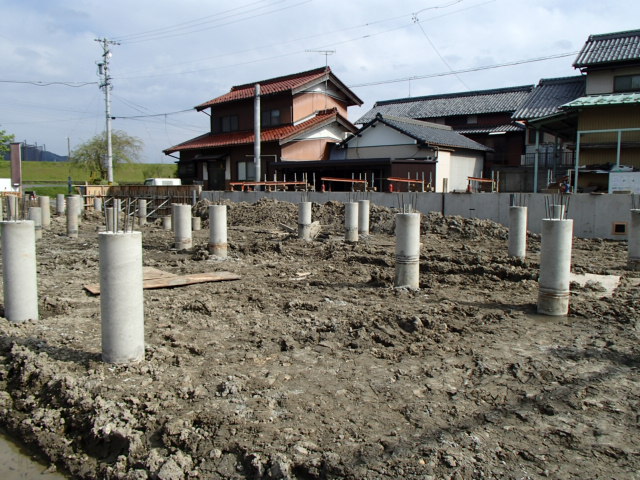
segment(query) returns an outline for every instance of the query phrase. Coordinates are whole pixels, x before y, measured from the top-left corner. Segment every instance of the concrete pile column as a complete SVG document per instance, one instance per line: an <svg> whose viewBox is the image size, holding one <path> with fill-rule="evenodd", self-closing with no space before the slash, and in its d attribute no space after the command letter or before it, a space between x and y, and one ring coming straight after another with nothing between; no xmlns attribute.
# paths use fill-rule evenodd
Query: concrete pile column
<svg viewBox="0 0 640 480"><path fill-rule="evenodd" d="M67 223L67 236L71 238L77 238L79 233L78 206L77 207L78 198L70 195L67 199L66 217Z"/></svg>
<svg viewBox="0 0 640 480"><path fill-rule="evenodd" d="M163 230L172 230L172 217L171 215L167 215L162 217L162 224Z"/></svg>
<svg viewBox="0 0 640 480"><path fill-rule="evenodd" d="M74 199L73 203L75 210L74 210L76 217L78 225L82 224L83 203L83 199L81 195L74 194L76 195L70 195L67 199L67 217L70 211L71 199Z"/></svg>
<svg viewBox="0 0 640 480"><path fill-rule="evenodd" d="M192 226L192 231L200 231L201 229L201 218L197 216L193 216L191 220Z"/></svg>
<svg viewBox="0 0 640 480"><path fill-rule="evenodd" d="M28 214L28 220L34 221L34 229L35 239L38 240L42 239L42 232L43 228L42 221L42 211L41 207L29 207Z"/></svg>
<svg viewBox="0 0 640 480"><path fill-rule="evenodd" d="M4 203L3 197L0 196L0 221L4 221L5 216L4 215L4 207L5 201Z"/></svg>
<svg viewBox="0 0 640 480"><path fill-rule="evenodd" d="M305 241L311 241L311 237L312 209L312 202L300 202L298 205L298 237Z"/></svg>
<svg viewBox="0 0 640 480"><path fill-rule="evenodd" d="M26 221L0 222L2 231L1 240L2 247L4 302L5 317L11 322L19 322L38 319L37 275L34 221Z"/></svg>
<svg viewBox="0 0 640 480"><path fill-rule="evenodd" d="M356 243L358 240L358 203L354 202L345 203L345 241L351 243Z"/></svg>
<svg viewBox="0 0 640 480"><path fill-rule="evenodd" d="M108 363L129 363L144 360L144 315L142 249L142 232L104 232L99 234L100 301L102 338L102 359Z"/></svg>
<svg viewBox="0 0 640 480"><path fill-rule="evenodd" d="M64 194L57 194L56 197L56 215L60 216L64 215L65 211L65 198Z"/></svg>
<svg viewBox="0 0 640 480"><path fill-rule="evenodd" d="M559 316L568 314L570 291L570 273L573 226L573 220L543 219L542 224L541 243L539 289L537 309L538 313L546 315Z"/></svg>
<svg viewBox="0 0 640 480"><path fill-rule="evenodd" d="M227 205L209 205L209 219L210 233L208 249L211 254L221 259L226 259L227 257L228 244L227 233Z"/></svg>
<svg viewBox="0 0 640 480"><path fill-rule="evenodd" d="M17 196L13 195L7 195L7 216L8 220L18 220L18 200Z"/></svg>
<svg viewBox="0 0 640 480"><path fill-rule="evenodd" d="M143 199L139 199L141 200L138 200L138 215L139 225L141 226L146 225L147 221L147 201Z"/></svg>
<svg viewBox="0 0 640 480"><path fill-rule="evenodd" d="M105 220L106 226L105 231L110 232L114 232L116 227L114 223L114 211L113 207L107 207L105 210Z"/></svg>
<svg viewBox="0 0 640 480"><path fill-rule="evenodd" d="M173 204L173 221L175 237L175 243L174 245L177 250L191 249L192 245L192 228L191 220L192 216L191 211L191 206L187 204Z"/></svg>
<svg viewBox="0 0 640 480"><path fill-rule="evenodd" d="M553 204L555 205L551 205L552 213L551 219L560 219L560 220L564 219L565 215L565 205L559 204Z"/></svg>
<svg viewBox="0 0 640 480"><path fill-rule="evenodd" d="M358 200L358 231L359 235L369 235L370 204L370 200Z"/></svg>
<svg viewBox="0 0 640 480"><path fill-rule="evenodd" d="M94 206L94 211L97 212L101 212L102 210L103 204L102 199L103 198L95 196L93 200Z"/></svg>
<svg viewBox="0 0 640 480"><path fill-rule="evenodd" d="M628 268L631 270L640 271L640 209L632 209L630 212L630 226L628 236Z"/></svg>
<svg viewBox="0 0 640 480"><path fill-rule="evenodd" d="M396 215L396 240L395 259L396 263L395 272L395 286L415 289L419 289L419 267L420 245L420 213L402 213Z"/></svg>
<svg viewBox="0 0 640 480"><path fill-rule="evenodd" d="M526 256L527 236L527 207L521 206L511 206L509 209L509 226L508 249L508 256L515 257L524 260Z"/></svg>
<svg viewBox="0 0 640 480"><path fill-rule="evenodd" d="M48 229L50 226L51 211L50 210L50 197L45 196L38 197L39 206L41 209L42 229Z"/></svg>

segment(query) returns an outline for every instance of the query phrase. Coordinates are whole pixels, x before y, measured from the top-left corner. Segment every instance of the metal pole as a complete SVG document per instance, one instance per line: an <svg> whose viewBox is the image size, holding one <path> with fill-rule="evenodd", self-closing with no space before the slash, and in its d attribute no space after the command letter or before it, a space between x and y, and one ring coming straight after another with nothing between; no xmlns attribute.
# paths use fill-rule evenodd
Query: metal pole
<svg viewBox="0 0 640 480"><path fill-rule="evenodd" d="M533 190L534 194L538 192L538 180L539 158L539 141L540 131L537 127L536 132L536 138L534 162L534 171Z"/></svg>
<svg viewBox="0 0 640 480"><path fill-rule="evenodd" d="M260 84L256 84L255 87L254 112L254 153L255 175L256 181L259 181L261 177L261 117L260 90ZM256 190L260 190L260 186L256 185Z"/></svg>

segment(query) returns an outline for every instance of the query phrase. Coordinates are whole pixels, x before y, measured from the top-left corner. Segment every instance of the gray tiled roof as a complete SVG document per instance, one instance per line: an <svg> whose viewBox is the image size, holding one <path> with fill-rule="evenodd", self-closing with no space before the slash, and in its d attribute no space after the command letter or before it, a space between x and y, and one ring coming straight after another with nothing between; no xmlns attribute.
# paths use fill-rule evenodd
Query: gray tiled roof
<svg viewBox="0 0 640 480"><path fill-rule="evenodd" d="M511 117L516 120L524 120L551 115L558 112L560 106L584 95L585 93L585 76L574 76L568 77L542 79L524 103Z"/></svg>
<svg viewBox="0 0 640 480"><path fill-rule="evenodd" d="M473 115L490 113L513 112L518 109L533 89L533 85L515 87L445 94L390 100L376 102L373 108L354 123L361 124L369 122L379 113L386 115L419 119L439 118L460 115Z"/></svg>
<svg viewBox="0 0 640 480"><path fill-rule="evenodd" d="M383 123L408 136L422 142L432 145L461 148L484 151L491 151L491 149L460 134L453 130L448 126L412 119L379 114L374 119L362 128L364 130L374 123L379 122Z"/></svg>
<svg viewBox="0 0 640 480"><path fill-rule="evenodd" d="M516 123L510 123L512 124L507 124L495 126L488 126L484 127L480 126L475 126L477 127L470 126L463 128L456 128L456 132L464 135L473 134L501 133L504 132L520 132L527 129L524 125Z"/></svg>
<svg viewBox="0 0 640 480"><path fill-rule="evenodd" d="M622 63L635 60L640 62L640 30L627 31L595 35L590 35L587 41L578 55L573 65L576 68L590 67L595 66L613 63Z"/></svg>

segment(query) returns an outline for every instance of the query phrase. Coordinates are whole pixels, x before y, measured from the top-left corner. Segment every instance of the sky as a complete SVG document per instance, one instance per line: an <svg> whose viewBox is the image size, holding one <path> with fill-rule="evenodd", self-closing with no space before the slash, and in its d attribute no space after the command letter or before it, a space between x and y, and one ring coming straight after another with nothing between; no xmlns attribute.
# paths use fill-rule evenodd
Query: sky
<svg viewBox="0 0 640 480"><path fill-rule="evenodd" d="M149 163L173 163L177 159L163 155L162 150L207 132L210 118L193 107L227 92L233 86L317 68L328 63L334 74L363 100L363 106L349 108L349 118L353 123L379 100L537 84L540 79L581 74L571 66L588 35L640 29L640 4L639 0L325 0L238 0L231 2L208 0L0 0L3 22L0 31L0 129L30 144L44 145L48 151L61 155L105 131L105 103L97 66L104 53L96 38L118 42L111 46L112 108L113 128L139 138L144 145L141 161Z"/></svg>

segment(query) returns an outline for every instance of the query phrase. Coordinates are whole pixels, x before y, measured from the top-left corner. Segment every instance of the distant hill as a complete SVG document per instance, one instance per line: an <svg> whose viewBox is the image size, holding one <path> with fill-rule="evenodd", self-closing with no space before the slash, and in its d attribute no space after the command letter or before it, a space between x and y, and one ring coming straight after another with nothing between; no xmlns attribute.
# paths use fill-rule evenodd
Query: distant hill
<svg viewBox="0 0 640 480"><path fill-rule="evenodd" d="M52 152L45 150L43 146L22 144L22 161L47 162L64 162L68 161L68 156L64 155L65 156L58 155ZM10 153L6 153L3 158L8 161L10 160Z"/></svg>

